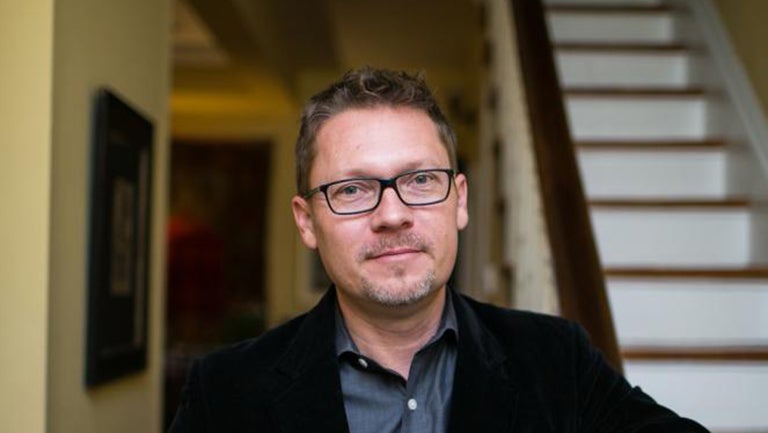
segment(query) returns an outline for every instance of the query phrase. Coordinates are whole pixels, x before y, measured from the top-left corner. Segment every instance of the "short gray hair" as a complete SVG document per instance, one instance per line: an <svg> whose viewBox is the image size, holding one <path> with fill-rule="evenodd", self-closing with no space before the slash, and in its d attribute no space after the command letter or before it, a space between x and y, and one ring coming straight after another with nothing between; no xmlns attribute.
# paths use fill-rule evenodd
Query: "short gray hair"
<svg viewBox="0 0 768 433"><path fill-rule="evenodd" d="M309 173L316 154L315 143L317 133L323 124L333 116L349 109L383 107L407 107L424 111L436 125L439 137L447 151L452 169L457 170L456 145L456 136L438 105L422 74L411 75L405 72L365 67L357 70L348 71L341 79L315 95L306 104L302 113L300 129L295 148L297 190L300 195L309 191Z"/></svg>

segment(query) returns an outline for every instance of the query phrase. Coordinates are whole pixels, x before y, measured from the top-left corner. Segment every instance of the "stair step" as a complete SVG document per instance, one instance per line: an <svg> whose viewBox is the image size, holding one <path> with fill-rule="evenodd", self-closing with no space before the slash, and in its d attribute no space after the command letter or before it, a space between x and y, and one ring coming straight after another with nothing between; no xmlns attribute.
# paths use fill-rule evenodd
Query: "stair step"
<svg viewBox="0 0 768 433"><path fill-rule="evenodd" d="M700 152L708 150L718 152L722 150L725 145L725 140L716 138L708 138L699 140L612 140L608 139L597 141L579 141L574 143L580 150L593 151L598 151L607 150L612 151L627 150L631 151L644 150L663 151L667 150L672 151L687 151Z"/></svg>
<svg viewBox="0 0 768 433"><path fill-rule="evenodd" d="M768 346L730 346L708 347L675 347L653 346L630 346L620 348L623 359L636 360L674 360L697 361L768 361Z"/></svg>
<svg viewBox="0 0 768 433"><path fill-rule="evenodd" d="M552 39L558 43L563 42L613 42L650 43L665 43L672 42L675 37L674 24L674 16L667 10L647 10L640 12L631 9L621 10L614 8L595 9L591 12L585 9L561 8L552 8L547 15L547 19Z"/></svg>
<svg viewBox="0 0 768 433"><path fill-rule="evenodd" d="M661 5L661 0L544 0L545 7L560 7L572 5L579 6L589 5L604 6L648 6L648 7Z"/></svg>
<svg viewBox="0 0 768 433"><path fill-rule="evenodd" d="M669 87L621 87L593 86L589 87L585 86L570 86L563 89L563 93L569 97L575 96L598 97L635 97L672 98L680 96L703 96L705 93L703 88L697 87L679 87L675 88Z"/></svg>
<svg viewBox="0 0 768 433"><path fill-rule="evenodd" d="M556 42L553 47L559 52L605 52L628 53L689 53L689 49L686 45L678 43L641 43L619 42Z"/></svg>
<svg viewBox="0 0 768 433"><path fill-rule="evenodd" d="M586 147L580 146L577 154L582 181L589 199L596 204L619 197L634 200L645 199L676 200L697 199L721 199L726 193L726 152L722 149L693 151L689 149L675 150L668 149L661 151L657 148L607 147Z"/></svg>
<svg viewBox="0 0 768 433"><path fill-rule="evenodd" d="M646 210L673 209L723 209L727 208L738 209L749 207L751 203L749 199L741 197L730 197L722 199L681 199L647 198L590 200L589 205L595 208L617 208L621 210L636 209Z"/></svg>
<svg viewBox="0 0 768 433"><path fill-rule="evenodd" d="M749 263L750 227L749 209L735 204L710 206L705 202L692 204L668 205L664 202L645 202L628 206L608 203L592 207L591 217L601 259L604 267L687 267L698 268L721 267L743 267Z"/></svg>
<svg viewBox="0 0 768 433"><path fill-rule="evenodd" d="M636 140L665 139L686 140L703 139L707 132L705 125L706 101L701 96L683 95L655 96L600 95L596 96L573 95L566 98L566 109L569 117L572 134L576 141L593 141L605 139Z"/></svg>
<svg viewBox="0 0 768 433"><path fill-rule="evenodd" d="M604 14L649 13L658 13L662 12L667 13L672 12L668 5L660 4L629 4L625 3L621 4L577 3L567 4L560 4L554 3L546 6L547 12L572 13Z"/></svg>
<svg viewBox="0 0 768 433"><path fill-rule="evenodd" d="M676 268L664 267L612 267L604 269L604 273L606 277L653 278L682 279L768 279L768 266L751 265L746 267L716 268L686 268L680 267Z"/></svg>
<svg viewBox="0 0 768 433"><path fill-rule="evenodd" d="M601 87L618 86L633 87L646 86L669 87L681 87L689 84L689 70L690 58L689 53L681 51L661 52L637 52L569 51L556 51L556 61L563 86L584 86Z"/></svg>
<svg viewBox="0 0 768 433"><path fill-rule="evenodd" d="M755 348L768 346L768 278L675 278L667 279L656 276L651 278L635 277L611 277L607 279L608 292L619 342L623 347L663 347L669 349L708 348L714 351L722 347L742 346Z"/></svg>
<svg viewBox="0 0 768 433"><path fill-rule="evenodd" d="M663 405L673 408L678 414L697 420L712 431L739 431L752 432L768 429L768 413L765 409L765 399L761 397L768 387L768 364L759 362L682 362L677 359L664 362L652 361L630 361L625 363L625 371L630 382L641 387Z"/></svg>

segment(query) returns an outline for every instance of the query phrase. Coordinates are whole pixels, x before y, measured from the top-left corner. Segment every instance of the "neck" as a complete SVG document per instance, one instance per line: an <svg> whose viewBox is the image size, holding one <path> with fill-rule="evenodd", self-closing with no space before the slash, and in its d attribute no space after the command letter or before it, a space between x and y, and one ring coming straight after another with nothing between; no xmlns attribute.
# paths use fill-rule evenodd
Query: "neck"
<svg viewBox="0 0 768 433"><path fill-rule="evenodd" d="M364 308L341 295L337 296L343 319L350 336L362 354L375 360L384 367L394 370L407 380L411 364L415 353L429 341L438 329L445 303L446 289L443 287L414 304L401 307L387 307L378 305L368 308Z"/></svg>

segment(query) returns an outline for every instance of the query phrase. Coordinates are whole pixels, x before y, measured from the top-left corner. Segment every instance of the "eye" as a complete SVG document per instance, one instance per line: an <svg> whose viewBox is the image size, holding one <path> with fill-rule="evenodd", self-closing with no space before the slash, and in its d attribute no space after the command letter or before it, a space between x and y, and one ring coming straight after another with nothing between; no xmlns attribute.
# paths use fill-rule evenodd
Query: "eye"
<svg viewBox="0 0 768 433"><path fill-rule="evenodd" d="M345 201L349 201L363 199L375 193L375 186L368 181L362 179L343 182L333 186L328 190L329 196L332 200Z"/></svg>
<svg viewBox="0 0 768 433"><path fill-rule="evenodd" d="M422 185L427 184L434 180L434 175L430 173L418 173L413 177L413 181L414 183Z"/></svg>
<svg viewBox="0 0 768 433"><path fill-rule="evenodd" d="M345 185L337 191L337 195L345 195L349 196L357 194L361 191L360 190L359 186L355 185Z"/></svg>

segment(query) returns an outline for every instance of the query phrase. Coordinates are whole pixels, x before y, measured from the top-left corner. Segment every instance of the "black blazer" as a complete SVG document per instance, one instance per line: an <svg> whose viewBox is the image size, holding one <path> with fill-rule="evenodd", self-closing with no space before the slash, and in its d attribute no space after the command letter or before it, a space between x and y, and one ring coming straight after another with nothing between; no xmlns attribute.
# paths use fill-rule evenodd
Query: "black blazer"
<svg viewBox="0 0 768 433"><path fill-rule="evenodd" d="M591 346L580 327L561 318L504 309L480 303L451 291L459 328L458 351L449 425L450 433L553 432L707 432L704 428L692 421L677 417L673 412L657 404L638 388L632 388L625 379L608 366L598 351ZM246 341L206 356L193 363L171 433L225 432L342 433L348 431L334 346L335 292L332 288L313 310L255 339Z"/></svg>

